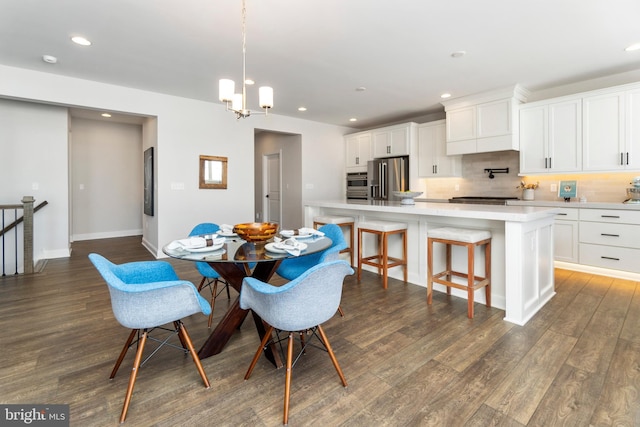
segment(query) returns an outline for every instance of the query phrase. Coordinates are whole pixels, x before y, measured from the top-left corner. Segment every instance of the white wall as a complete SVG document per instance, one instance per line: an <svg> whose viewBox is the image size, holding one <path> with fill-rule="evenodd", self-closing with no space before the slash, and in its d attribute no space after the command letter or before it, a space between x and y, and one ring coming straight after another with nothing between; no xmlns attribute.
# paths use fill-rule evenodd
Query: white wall
<svg viewBox="0 0 640 427"><path fill-rule="evenodd" d="M71 146L71 207L73 219L71 226L72 241L135 235L142 235L143 166L142 153L142 126L138 125L86 119L72 117L70 142ZM113 210L117 210L117 214L113 214Z"/></svg>
<svg viewBox="0 0 640 427"><path fill-rule="evenodd" d="M302 164L303 200L342 198L344 151L343 136L352 129L271 114L267 116L255 116L238 121L218 103L205 102L12 67L0 66L0 97L137 114L152 117L143 130L143 150L151 142L150 134L156 131L156 217L143 219L143 240L154 254L162 257L161 246L172 240L186 235L194 224L201 222L234 223L238 219L252 218L254 210L253 194L254 188L253 158L254 148L254 128L302 135ZM27 159L41 156L35 163L60 156L62 167L55 167L53 180L68 182L66 128L43 126L50 138L56 139L55 154L31 153L12 157L13 162L27 164L22 174L29 183L34 171ZM223 156L229 158L228 191L198 190L198 161L200 153ZM68 224L65 237L59 237L59 231L45 249L54 251L68 248ZM54 202L67 208L69 194L56 194ZM55 222L67 224L68 211L55 216ZM212 83L212 100L216 97ZM0 192L0 196L4 197L4 187ZM4 147L12 144L0 142Z"/></svg>
<svg viewBox="0 0 640 427"><path fill-rule="evenodd" d="M46 231L34 234L34 259L53 258L69 256L68 189L67 175L68 167L67 138L68 121L66 108L0 99L0 204L20 204L23 196L34 196L35 206L47 200L48 205L34 215L34 229ZM18 270L22 272L22 259L20 259Z"/></svg>

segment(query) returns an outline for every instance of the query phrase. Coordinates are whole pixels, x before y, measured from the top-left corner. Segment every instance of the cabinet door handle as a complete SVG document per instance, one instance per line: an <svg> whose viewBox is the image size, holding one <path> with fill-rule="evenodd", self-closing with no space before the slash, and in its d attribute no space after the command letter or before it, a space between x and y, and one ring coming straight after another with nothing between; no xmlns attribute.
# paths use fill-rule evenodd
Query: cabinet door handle
<svg viewBox="0 0 640 427"><path fill-rule="evenodd" d="M620 165L624 165L624 153L621 152L620 155L621 155L620 160Z"/></svg>
<svg viewBox="0 0 640 427"><path fill-rule="evenodd" d="M548 158L545 158L545 169L549 168L548 167Z"/></svg>
<svg viewBox="0 0 640 427"><path fill-rule="evenodd" d="M565 216L569 214L565 213L559 213L556 215L561 216Z"/></svg>
<svg viewBox="0 0 640 427"><path fill-rule="evenodd" d="M626 165L629 165L629 152L627 152L626 155Z"/></svg>
<svg viewBox="0 0 640 427"><path fill-rule="evenodd" d="M355 160L355 164L358 165L359 163L359 157L356 157Z"/></svg>
<svg viewBox="0 0 640 427"><path fill-rule="evenodd" d="M552 159L553 158L549 157L549 169L553 168L552 167Z"/></svg>
<svg viewBox="0 0 640 427"><path fill-rule="evenodd" d="M620 237L620 235L612 234L605 233L601 233L601 236L616 237Z"/></svg>
<svg viewBox="0 0 640 427"><path fill-rule="evenodd" d="M601 256L602 259L605 259L618 261L621 259L613 257Z"/></svg>
<svg viewBox="0 0 640 427"><path fill-rule="evenodd" d="M619 219L620 217L621 216L611 215L601 215L602 218L614 218Z"/></svg>

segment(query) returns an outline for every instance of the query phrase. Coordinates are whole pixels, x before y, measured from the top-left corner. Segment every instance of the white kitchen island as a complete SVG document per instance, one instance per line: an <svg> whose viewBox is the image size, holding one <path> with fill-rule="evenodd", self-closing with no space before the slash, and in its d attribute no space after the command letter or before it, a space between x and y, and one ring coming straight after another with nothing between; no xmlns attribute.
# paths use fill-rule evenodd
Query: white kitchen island
<svg viewBox="0 0 640 427"><path fill-rule="evenodd" d="M553 260L553 227L556 208L417 202L413 205L402 205L398 202L350 202L344 201L313 201L305 203L305 225L312 226L314 216L321 215L353 216L357 222L374 219L400 221L408 223L408 278L410 283L426 287L427 230L444 226L485 229L492 230L492 306L505 310L505 320L522 326L545 304L555 295ZM466 249L453 247L453 267L459 271L466 271ZM444 270L444 248L440 245L434 245L434 271ZM483 254L477 253L475 270L479 276L484 273ZM400 266L389 270L389 276L402 280L402 270ZM400 252L400 242L390 242L390 254ZM452 295L466 299L466 292L452 288ZM364 241L369 255L373 249L374 239ZM484 303L484 292L476 292L476 301ZM445 292L445 286L434 284L434 290ZM354 250L357 255L357 246Z"/></svg>

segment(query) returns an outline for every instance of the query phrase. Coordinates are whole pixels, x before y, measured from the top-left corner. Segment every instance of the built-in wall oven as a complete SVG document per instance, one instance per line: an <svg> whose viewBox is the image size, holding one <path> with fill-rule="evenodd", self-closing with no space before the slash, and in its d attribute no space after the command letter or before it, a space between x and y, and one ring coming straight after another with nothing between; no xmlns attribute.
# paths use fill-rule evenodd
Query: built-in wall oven
<svg viewBox="0 0 640 427"><path fill-rule="evenodd" d="M346 198L353 200L367 200L368 194L368 187L367 172L355 172L353 173L347 173L346 184Z"/></svg>

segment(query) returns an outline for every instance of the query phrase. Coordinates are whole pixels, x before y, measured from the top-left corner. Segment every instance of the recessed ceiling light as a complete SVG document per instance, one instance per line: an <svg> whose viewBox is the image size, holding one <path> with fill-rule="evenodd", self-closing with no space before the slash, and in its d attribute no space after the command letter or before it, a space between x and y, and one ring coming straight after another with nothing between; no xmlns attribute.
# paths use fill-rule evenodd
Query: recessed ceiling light
<svg viewBox="0 0 640 427"><path fill-rule="evenodd" d="M357 118L350 118L349 121L352 122L356 122L357 120Z"/></svg>
<svg viewBox="0 0 640 427"><path fill-rule="evenodd" d="M251 79L246 79L245 82L246 85L251 85L255 84L255 81Z"/></svg>
<svg viewBox="0 0 640 427"><path fill-rule="evenodd" d="M304 112L302 111L307 111L307 108L302 106L298 108L298 111Z"/></svg>
<svg viewBox="0 0 640 427"><path fill-rule="evenodd" d="M107 118L113 117L110 115L112 114L107 113L102 113L101 116Z"/></svg>
<svg viewBox="0 0 640 427"><path fill-rule="evenodd" d="M43 61L48 63L53 64L57 63L57 58L51 55L43 55L42 60L43 58Z"/></svg>
<svg viewBox="0 0 640 427"><path fill-rule="evenodd" d="M357 87L355 90L359 92L361 92L366 91L366 87L362 86L361 87Z"/></svg>
<svg viewBox="0 0 640 427"><path fill-rule="evenodd" d="M451 57L455 58L459 58L464 56L465 54L466 56L466 51L456 51L451 54Z"/></svg>
<svg viewBox="0 0 640 427"><path fill-rule="evenodd" d="M640 43L635 43L625 48L625 51L633 51L640 50Z"/></svg>
<svg viewBox="0 0 640 427"><path fill-rule="evenodd" d="M87 39L81 36L75 36L70 39L75 43L84 46L90 46L92 43Z"/></svg>
<svg viewBox="0 0 640 427"><path fill-rule="evenodd" d="M451 94L449 93L444 93L439 96L443 99L445 99L451 97Z"/></svg>

